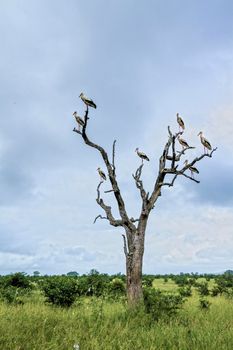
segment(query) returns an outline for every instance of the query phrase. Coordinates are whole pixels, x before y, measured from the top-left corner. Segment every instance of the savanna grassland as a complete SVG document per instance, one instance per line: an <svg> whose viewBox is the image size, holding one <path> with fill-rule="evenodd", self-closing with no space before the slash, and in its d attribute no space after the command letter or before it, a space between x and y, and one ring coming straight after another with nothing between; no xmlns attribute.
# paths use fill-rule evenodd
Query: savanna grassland
<svg viewBox="0 0 233 350"><path fill-rule="evenodd" d="M101 295L78 296L70 307L61 307L46 303L44 293L37 282L33 280L31 291L13 300L2 299L0 303L0 350L70 350L75 349L86 350L142 350L176 349L183 350L210 350L233 349L233 299L222 292L216 296L207 295L202 298L197 287L191 286L191 296L185 297L185 301L175 314L167 317L166 313L157 319L150 312L146 313L142 307L133 311L128 309L124 296L114 296L109 297L106 293ZM151 288L159 289L165 293L179 293L181 287L171 279L158 278L153 280ZM216 284L214 278L207 282L210 295ZM202 278L196 282L205 284L206 280ZM200 307L200 297L205 302Z"/></svg>

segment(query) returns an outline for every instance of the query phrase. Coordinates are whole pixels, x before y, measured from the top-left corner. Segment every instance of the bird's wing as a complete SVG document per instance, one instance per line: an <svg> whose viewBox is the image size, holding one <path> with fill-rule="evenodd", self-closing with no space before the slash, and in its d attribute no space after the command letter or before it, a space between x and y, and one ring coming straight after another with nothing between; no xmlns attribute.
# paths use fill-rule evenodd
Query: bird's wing
<svg viewBox="0 0 233 350"><path fill-rule="evenodd" d="M208 144L209 149L212 149L212 147L210 143L207 139L204 138L204 142L205 142L207 146Z"/></svg>

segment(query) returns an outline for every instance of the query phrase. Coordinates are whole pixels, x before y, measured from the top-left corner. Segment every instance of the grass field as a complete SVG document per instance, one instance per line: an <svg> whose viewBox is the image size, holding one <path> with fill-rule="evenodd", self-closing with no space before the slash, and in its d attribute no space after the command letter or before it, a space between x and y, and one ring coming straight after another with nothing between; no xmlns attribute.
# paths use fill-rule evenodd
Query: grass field
<svg viewBox="0 0 233 350"><path fill-rule="evenodd" d="M206 311L199 308L199 296L195 291L192 297L188 298L183 307L176 316L168 321L162 320L155 322L141 310L134 313L128 311L124 302L112 302L95 298L89 298L78 300L75 305L67 309L46 305L40 293L36 290L33 296L23 305L9 305L2 302L0 306L0 350L74 350L74 344L78 344L80 350L140 350L157 350L161 349L166 350L174 349L185 350L222 350L233 350L233 302L223 297L208 297L211 303L210 309ZM165 283L162 279L154 281L154 287L166 290L174 290L178 287L170 280Z"/></svg>

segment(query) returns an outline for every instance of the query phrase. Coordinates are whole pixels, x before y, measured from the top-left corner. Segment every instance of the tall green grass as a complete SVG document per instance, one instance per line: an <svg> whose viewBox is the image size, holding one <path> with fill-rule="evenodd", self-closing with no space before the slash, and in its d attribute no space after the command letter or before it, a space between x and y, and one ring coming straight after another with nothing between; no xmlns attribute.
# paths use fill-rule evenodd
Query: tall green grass
<svg viewBox="0 0 233 350"><path fill-rule="evenodd" d="M43 297L36 292L22 305L9 305L5 303L0 303L0 350L72 350L75 343L80 345L80 350L160 350L229 350L233 350L233 302L221 296L216 298L208 297L211 302L211 307L207 311L199 309L199 297L197 293L187 300L182 310L173 318L168 321L162 320L155 322L140 309L135 312L128 311L125 302L112 302L98 298L89 298L78 300L75 305L68 309L64 309L44 304ZM160 280L154 282L155 287L163 285L170 290L176 288L170 280L166 283Z"/></svg>

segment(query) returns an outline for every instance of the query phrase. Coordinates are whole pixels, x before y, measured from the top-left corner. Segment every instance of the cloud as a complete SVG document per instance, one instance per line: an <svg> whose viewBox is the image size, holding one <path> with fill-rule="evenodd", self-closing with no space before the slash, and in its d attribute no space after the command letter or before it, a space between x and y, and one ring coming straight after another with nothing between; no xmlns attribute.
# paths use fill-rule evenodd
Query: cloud
<svg viewBox="0 0 233 350"><path fill-rule="evenodd" d="M121 231L112 229L104 220L92 225L93 220L101 211L95 201L98 179L97 166L105 167L99 153L85 146L79 136L72 132L75 122L72 116L74 109L83 115L84 107L78 96L82 89L97 102L97 110L91 110L88 131L91 138L105 147L111 155L112 141L117 138L117 150L116 155L117 175L130 216L137 216L140 209L139 195L131 176L139 161L134 151L137 146L148 154L151 160L144 168L143 178L145 186L150 192L158 169L158 160L167 139L167 124L176 130L176 112L181 112L187 126L184 137L197 147L188 157L199 155L202 150L197 134L202 129L211 143L220 147L211 160L207 159L199 165L201 185L197 185L180 178L173 189L164 189L153 214L148 229L144 271L168 271L174 269L216 269L218 260L206 261L201 255L206 252L211 255L217 246L213 241L219 242L219 232L226 238L221 249L227 251L231 234L228 227L232 227L232 195L231 176L233 164L231 155L232 137L232 65L231 2L225 1L221 6L216 2L188 4L184 1L166 6L163 1L150 1L148 6L127 1L91 3L71 0L66 5L61 1L20 2L12 0L1 4L0 25L2 52L0 59L1 74L0 149L0 248L3 263L1 271L25 270L30 272L34 267L45 273L73 271L86 272L92 267L110 273L125 270ZM104 197L113 208L114 214L119 217L112 193ZM222 265L231 263L227 256ZM109 182L102 189L109 189Z"/></svg>
<svg viewBox="0 0 233 350"><path fill-rule="evenodd" d="M172 200L165 211L163 206L157 206L157 210L150 219L146 241L145 258L144 268L152 273L152 271L160 271L162 265L162 271L167 272L171 271L175 272L186 271L208 271L217 272L229 268L232 264L232 260L229 251L233 249L231 223L233 219L232 211L232 207L215 207L207 204L196 206L190 201L186 201L186 205L182 205L182 200ZM219 256L224 256L224 249L226 252L225 258L219 261ZM170 196L168 194L168 201Z"/></svg>

